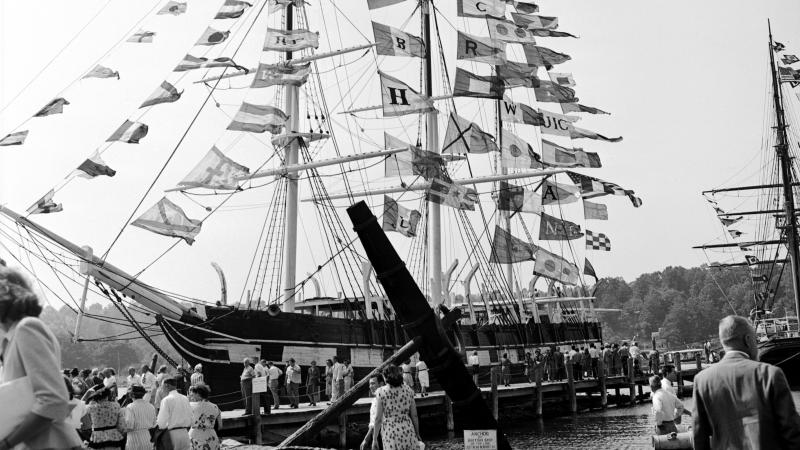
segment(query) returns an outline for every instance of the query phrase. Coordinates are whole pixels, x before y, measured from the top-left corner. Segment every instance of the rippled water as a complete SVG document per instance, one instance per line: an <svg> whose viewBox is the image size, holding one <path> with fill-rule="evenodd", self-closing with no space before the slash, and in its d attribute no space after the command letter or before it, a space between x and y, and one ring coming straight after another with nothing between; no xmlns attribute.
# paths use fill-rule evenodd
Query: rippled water
<svg viewBox="0 0 800 450"><path fill-rule="evenodd" d="M654 425L650 402L630 407L612 407L603 411L585 412L575 415L539 419L517 420L513 423L504 423L510 443L516 449L619 449L652 449L651 437ZM444 450L463 449L463 441L458 439L452 440L441 439L426 441L427 449ZM687 409L693 409L692 398L684 398L684 404ZM800 405L800 392L796 391L792 393L796 405ZM686 430L686 419L683 424L678 426L681 431Z"/></svg>

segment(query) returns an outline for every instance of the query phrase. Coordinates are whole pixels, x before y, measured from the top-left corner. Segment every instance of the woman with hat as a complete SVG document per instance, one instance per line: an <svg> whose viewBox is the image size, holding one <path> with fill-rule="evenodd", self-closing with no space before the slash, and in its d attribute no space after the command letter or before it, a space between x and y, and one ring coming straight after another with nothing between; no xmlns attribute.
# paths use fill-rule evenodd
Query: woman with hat
<svg viewBox="0 0 800 450"><path fill-rule="evenodd" d="M89 447L93 449L115 450L122 450L125 442L123 433L126 428L125 416L119 404L115 400L114 390L110 386L96 385L85 394L83 399L87 404L87 411L92 421L92 434L90 440Z"/></svg>
<svg viewBox="0 0 800 450"><path fill-rule="evenodd" d="M10 449L18 445L30 450L49 449L76 449L81 447L81 441L75 429L65 422L69 412L67 387L60 372L61 350L57 338L38 317L42 310L37 297L27 280L17 271L0 264L0 330L6 334L0 339L0 354L3 362L0 384L27 376L32 388L34 399L33 405L21 423L5 436L0 436L0 450Z"/></svg>
<svg viewBox="0 0 800 450"><path fill-rule="evenodd" d="M151 442L150 429L155 427L156 419L156 411L154 406L144 399L147 391L142 385L134 384L130 389L130 394L134 400L124 408L126 428L128 432L125 446L125 450L153 450L153 445Z"/></svg>

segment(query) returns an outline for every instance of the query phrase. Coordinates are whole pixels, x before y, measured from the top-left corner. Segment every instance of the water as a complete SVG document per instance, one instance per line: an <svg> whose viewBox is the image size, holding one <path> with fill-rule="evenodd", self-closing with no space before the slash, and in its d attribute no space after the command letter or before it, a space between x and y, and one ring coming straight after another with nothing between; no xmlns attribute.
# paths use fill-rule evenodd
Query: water
<svg viewBox="0 0 800 450"><path fill-rule="evenodd" d="M653 433L654 423L649 402L631 407L612 407L606 410L586 412L575 415L537 419L517 420L512 423L504 423L509 441L514 449L615 449L619 450L640 449L652 449L651 437ZM463 450L463 440L434 439L426 442L427 448L435 450ZM684 417L684 423L678 426L680 431L685 431L692 418ZM682 401L687 409L693 410L692 398L686 398ZM794 391L793 396L796 405L800 405L800 391Z"/></svg>

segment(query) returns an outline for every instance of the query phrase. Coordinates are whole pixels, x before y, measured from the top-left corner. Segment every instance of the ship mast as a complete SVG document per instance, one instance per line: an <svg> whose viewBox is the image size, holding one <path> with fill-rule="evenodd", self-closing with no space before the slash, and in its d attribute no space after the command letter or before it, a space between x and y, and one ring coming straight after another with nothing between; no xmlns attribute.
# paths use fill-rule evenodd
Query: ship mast
<svg viewBox="0 0 800 450"><path fill-rule="evenodd" d="M770 23L768 19L770 66L772 75L774 104L777 121L777 143L775 147L780 161L783 187L784 205L786 217L786 229L788 252L790 261L795 310L795 314L800 316L800 252L798 248L798 240L793 189L792 184L791 160L788 150L788 140L786 130L786 124L782 102L780 84L775 62L773 42Z"/></svg>
<svg viewBox="0 0 800 450"><path fill-rule="evenodd" d="M443 289L442 284L441 225L441 214L440 205L429 200L427 205L428 209L428 243L430 255L430 262L431 282L430 291L431 299L434 305L439 304L442 300ZM430 16L433 0L421 0L421 9L423 25L423 41L426 47L424 63L424 87L423 94L429 97L433 97L433 79L432 66L433 40L431 31ZM439 154L437 110L426 113L426 136L427 150Z"/></svg>
<svg viewBox="0 0 800 450"><path fill-rule="evenodd" d="M284 226L284 256L283 261L284 285L283 312L294 312L296 284L296 261L298 204L299 206L298 189L299 172L291 172L286 174L287 182L285 215ZM299 127L299 86L287 85L284 87L285 101L285 111L289 118L287 133L297 132ZM292 139L286 150L284 161L284 166L297 165L299 157L299 139ZM286 30L293 30L293 12L294 6L292 2L286 4L285 18ZM292 51L286 51L286 61L290 61L292 57Z"/></svg>
<svg viewBox="0 0 800 450"><path fill-rule="evenodd" d="M503 126L501 104L502 100L498 99L496 102L496 115L497 135L498 147L502 148L502 134ZM510 234L511 232L511 211L500 210L498 207L498 223L502 223L503 228ZM514 295L513 272L513 264L504 264L505 272L505 276L509 291ZM503 152L499 152L496 158L497 164L501 169L500 172L503 176L508 173L508 169L502 165L502 159L499 155ZM494 72L499 78L499 69ZM503 195L499 191L499 186L497 189L498 195ZM519 310L520 317L522 317L523 311Z"/></svg>

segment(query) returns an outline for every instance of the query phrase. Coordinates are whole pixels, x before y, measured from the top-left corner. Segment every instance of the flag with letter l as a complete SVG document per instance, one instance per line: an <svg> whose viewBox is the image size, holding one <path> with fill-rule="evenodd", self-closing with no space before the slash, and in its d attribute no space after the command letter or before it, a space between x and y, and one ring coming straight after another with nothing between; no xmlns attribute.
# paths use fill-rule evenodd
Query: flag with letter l
<svg viewBox="0 0 800 450"><path fill-rule="evenodd" d="M500 78L495 76L479 76L460 68L456 68L456 74L453 89L453 97L474 97L479 98L502 99L505 90L505 86Z"/></svg>
<svg viewBox="0 0 800 450"><path fill-rule="evenodd" d="M119 72L103 66L102 65L98 65L81 78L115 78L120 79Z"/></svg>
<svg viewBox="0 0 800 450"><path fill-rule="evenodd" d="M386 231L395 231L407 237L412 237L416 236L416 229L421 216L420 211L409 209L399 205L395 200L388 196L384 196L384 211L382 223L382 229Z"/></svg>
<svg viewBox="0 0 800 450"><path fill-rule="evenodd" d="M574 167L597 168L602 167L598 153L588 152L578 149L569 149L553 143L549 141L542 139L542 162L547 165L558 167Z"/></svg>
<svg viewBox="0 0 800 450"><path fill-rule="evenodd" d="M230 31L222 31L214 29L215 28L208 27L198 40L195 45L199 45L208 46L215 45L223 42L230 36Z"/></svg>
<svg viewBox="0 0 800 450"><path fill-rule="evenodd" d="M494 39L474 36L458 31L457 48L457 59L462 60L467 60L495 65L501 65L506 63L505 43Z"/></svg>
<svg viewBox="0 0 800 450"><path fill-rule="evenodd" d="M119 141L129 143L138 144L140 140L146 136L148 132L148 126L143 123L126 120L107 140L107 142L114 141Z"/></svg>
<svg viewBox="0 0 800 450"><path fill-rule="evenodd" d="M28 214L42 214L53 213L63 211L63 205L59 203L57 205L53 200L55 192L53 188L51 190L30 207L26 210Z"/></svg>
<svg viewBox="0 0 800 450"><path fill-rule="evenodd" d="M163 103L169 103L174 102L180 99L183 91L179 92L177 90L173 85L166 81L163 81L159 87L140 107L141 108Z"/></svg>
<svg viewBox="0 0 800 450"><path fill-rule="evenodd" d="M263 48L264 51L271 50L284 52L291 51L297 51L308 48L319 48L319 34L305 29L283 30L268 28L267 34Z"/></svg>
<svg viewBox="0 0 800 450"><path fill-rule="evenodd" d="M535 44L535 39L531 31L510 21L492 17L487 17L490 38L496 40L508 42L524 43Z"/></svg>
<svg viewBox="0 0 800 450"><path fill-rule="evenodd" d="M236 190L239 186L238 184L239 178L246 176L250 173L249 168L239 164L226 156L214 146L208 152L202 159L178 185L182 187L201 187L211 189L224 190Z"/></svg>
<svg viewBox="0 0 800 450"><path fill-rule="evenodd" d="M527 242L514 236L508 231L499 226L496 226L494 236L492 242L492 250L490 258L490 263L509 264L525 261L533 260L535 252L537 251L537 246Z"/></svg>
<svg viewBox="0 0 800 450"><path fill-rule="evenodd" d="M142 43L152 43L156 33L154 32L144 30L140 29L137 32L127 39L127 42Z"/></svg>
<svg viewBox="0 0 800 450"><path fill-rule="evenodd" d="M245 102L241 106L239 110L227 128L229 130L253 132L258 133L262 133L267 131L273 134L279 134L284 127L289 117L281 109L268 105L260 105L250 104Z"/></svg>
<svg viewBox="0 0 800 450"><path fill-rule="evenodd" d="M367 0L368 9L372 10L396 4L401 3L406 0Z"/></svg>
<svg viewBox="0 0 800 450"><path fill-rule="evenodd" d="M549 252L539 247L536 252L535 256L536 262L532 273L570 285L577 285L580 281L580 276L578 267L574 264L559 256Z"/></svg>
<svg viewBox="0 0 800 450"><path fill-rule="evenodd" d="M306 81L311 71L310 67L310 63L293 65L279 64L274 65L260 63L250 88L260 88L278 85L302 86Z"/></svg>
<svg viewBox="0 0 800 450"><path fill-rule="evenodd" d="M504 168L515 168L538 169L544 168L542 162L540 155L535 152L531 145L508 130L502 128L501 165Z"/></svg>
<svg viewBox="0 0 800 450"><path fill-rule="evenodd" d="M171 0L160 10L157 13L157 15L163 15L167 14L178 15L185 13L187 10L187 3L181 3Z"/></svg>
<svg viewBox="0 0 800 450"><path fill-rule="evenodd" d="M539 240L570 240L577 239L583 236L580 225L574 223L569 221L556 218L545 213L541 213L540 229L539 236Z"/></svg>
<svg viewBox="0 0 800 450"><path fill-rule="evenodd" d="M97 150L92 156L79 165L73 173L77 176L90 179L102 175L110 177L115 176L116 171L112 169L106 164Z"/></svg>
<svg viewBox="0 0 800 450"><path fill-rule="evenodd" d="M244 12L247 8L252 6L252 4L244 1L234 0L226 0L220 9L214 19L220 19L237 18L242 16Z"/></svg>
<svg viewBox="0 0 800 450"><path fill-rule="evenodd" d="M61 114L63 111L63 107L70 104L66 99L62 98L57 98L52 100L35 114L34 117L41 117L48 116L54 114Z"/></svg>
<svg viewBox="0 0 800 450"><path fill-rule="evenodd" d="M202 221L188 218L182 209L164 196L160 201L131 223L131 225L142 228L155 233L167 236L178 237L184 239L189 245L193 244L194 239L201 230Z"/></svg>
<svg viewBox="0 0 800 450"><path fill-rule="evenodd" d="M516 13L511 13L512 18L515 23L520 26L531 30L552 29L558 28L558 18L556 17L532 15Z"/></svg>
<svg viewBox="0 0 800 450"><path fill-rule="evenodd" d="M514 185L505 181L499 182L498 204L498 210L517 212L540 213L543 211L540 195L521 186Z"/></svg>
<svg viewBox="0 0 800 450"><path fill-rule="evenodd" d="M573 203L578 201L580 194L579 189L573 186L558 183L554 181L545 180L542 185L542 204L547 205Z"/></svg>
<svg viewBox="0 0 800 450"><path fill-rule="evenodd" d="M584 275L593 277L597 283L598 277L594 268L591 264L588 259L585 259L584 270Z"/></svg>
<svg viewBox="0 0 800 450"><path fill-rule="evenodd" d="M474 211L478 200L477 193L474 189L463 186L438 179L433 179L429 187L426 191L426 196L429 201L459 209Z"/></svg>
<svg viewBox="0 0 800 450"><path fill-rule="evenodd" d="M607 206L603 204L591 202L584 200L583 203L584 211L584 215L585 219L590 220L608 220L608 215Z"/></svg>
<svg viewBox="0 0 800 450"><path fill-rule="evenodd" d="M571 56L557 52L547 48L524 43L523 48L527 63L531 65L542 66L549 70L555 65L571 60Z"/></svg>
<svg viewBox="0 0 800 450"><path fill-rule="evenodd" d="M492 135L483 131L478 125L459 116L451 112L449 119L445 135L444 142L441 153L459 154L474 153L487 153L491 151L499 151Z"/></svg>
<svg viewBox="0 0 800 450"><path fill-rule="evenodd" d="M29 131L25 129L24 131L14 132L7 135L0 140L0 146L22 145L25 141Z"/></svg>
<svg viewBox="0 0 800 450"><path fill-rule="evenodd" d="M595 233L587 229L586 232L586 249L590 250L594 250L611 251L611 247L610 240L605 234L601 233Z"/></svg>
<svg viewBox="0 0 800 450"><path fill-rule="evenodd" d="M382 24L373 21L372 24L377 54L391 56L396 56L425 57L425 47L422 41L419 37L406 33L401 30Z"/></svg>
<svg viewBox="0 0 800 450"><path fill-rule="evenodd" d="M482 18L488 16L502 17L505 16L506 0L457 0L456 4L458 17L473 17Z"/></svg>
<svg viewBox="0 0 800 450"><path fill-rule="evenodd" d="M429 98L418 93L403 82L382 72L378 71L381 85L383 112L384 117L395 117L409 114L430 112L436 110L432 102Z"/></svg>

